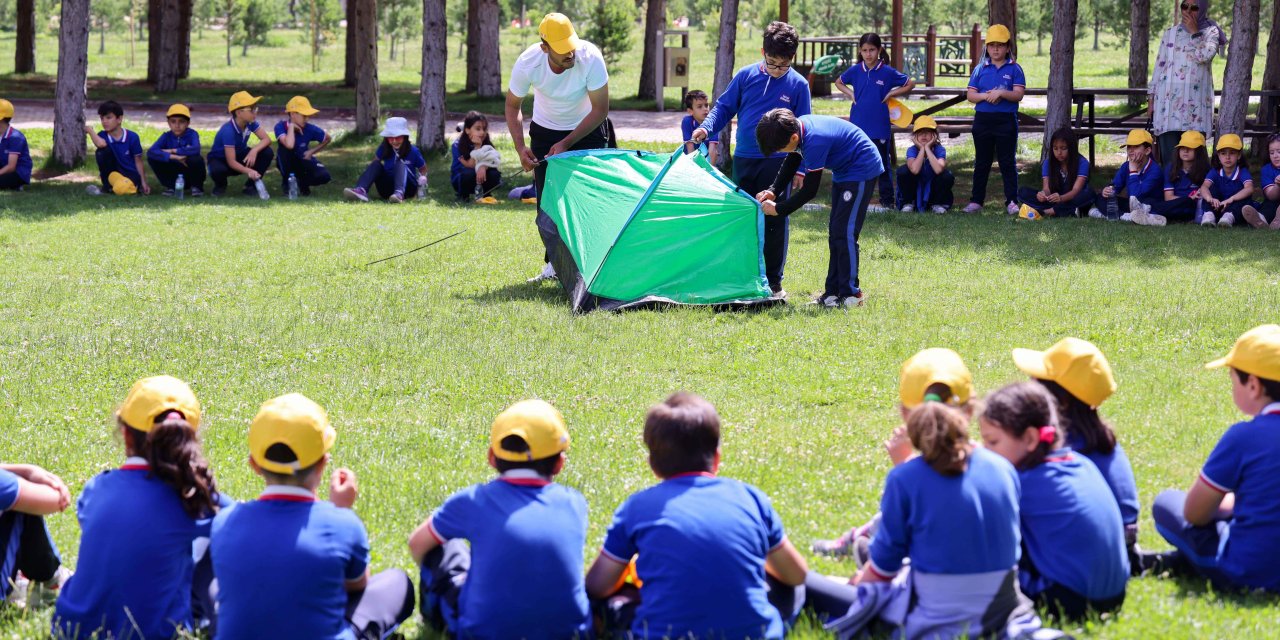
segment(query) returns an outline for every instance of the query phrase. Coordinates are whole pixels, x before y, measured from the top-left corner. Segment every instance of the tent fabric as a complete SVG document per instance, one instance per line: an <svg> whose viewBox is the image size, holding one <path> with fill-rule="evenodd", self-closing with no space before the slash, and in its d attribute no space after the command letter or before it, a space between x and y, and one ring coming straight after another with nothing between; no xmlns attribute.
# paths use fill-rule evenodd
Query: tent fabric
<svg viewBox="0 0 1280 640"><path fill-rule="evenodd" d="M757 201L739 190L699 154L660 154L629 150L599 149L561 154L548 158L538 227L575 312L603 309L613 310L665 304L711 305L735 307L775 304L765 279L762 260L763 216Z"/></svg>

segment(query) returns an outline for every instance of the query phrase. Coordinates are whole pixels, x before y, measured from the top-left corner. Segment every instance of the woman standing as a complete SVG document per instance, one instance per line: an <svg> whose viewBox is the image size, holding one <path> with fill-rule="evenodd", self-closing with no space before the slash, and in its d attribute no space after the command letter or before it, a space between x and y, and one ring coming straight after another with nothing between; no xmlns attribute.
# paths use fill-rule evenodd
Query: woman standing
<svg viewBox="0 0 1280 640"><path fill-rule="evenodd" d="M1226 46L1226 34L1218 24L1207 17L1210 0L1179 0L1178 15L1179 21L1164 32L1158 49L1155 69L1149 88L1149 114L1152 119L1152 128L1157 136L1157 150L1161 164L1174 158L1174 150L1183 132L1193 130L1212 138L1214 94L1211 66L1213 57Z"/></svg>

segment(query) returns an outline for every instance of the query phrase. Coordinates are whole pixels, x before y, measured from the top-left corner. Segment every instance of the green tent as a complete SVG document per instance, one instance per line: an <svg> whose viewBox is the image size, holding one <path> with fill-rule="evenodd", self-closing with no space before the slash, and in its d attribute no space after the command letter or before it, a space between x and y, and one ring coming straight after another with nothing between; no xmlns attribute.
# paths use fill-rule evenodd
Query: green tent
<svg viewBox="0 0 1280 640"><path fill-rule="evenodd" d="M560 154L549 158L537 225L552 262L575 311L614 310L666 304L722 305L736 307L775 303L764 276L762 258L763 218L758 204L713 168L702 154L677 152L669 155L619 149L600 149Z"/></svg>

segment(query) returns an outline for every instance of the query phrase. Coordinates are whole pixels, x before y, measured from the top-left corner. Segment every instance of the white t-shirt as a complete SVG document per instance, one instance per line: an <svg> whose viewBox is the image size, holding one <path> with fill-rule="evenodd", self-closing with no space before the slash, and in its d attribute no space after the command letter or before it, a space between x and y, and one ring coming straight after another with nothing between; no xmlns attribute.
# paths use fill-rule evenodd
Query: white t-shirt
<svg viewBox="0 0 1280 640"><path fill-rule="evenodd" d="M509 91L521 99L533 91L534 97L532 120L544 128L560 131L572 131L590 114L591 106L588 91L595 91L608 84L608 74L602 54L594 44L584 41L575 56L575 66L558 74L550 69L547 54L542 51L540 43L532 45L517 58L510 76Z"/></svg>

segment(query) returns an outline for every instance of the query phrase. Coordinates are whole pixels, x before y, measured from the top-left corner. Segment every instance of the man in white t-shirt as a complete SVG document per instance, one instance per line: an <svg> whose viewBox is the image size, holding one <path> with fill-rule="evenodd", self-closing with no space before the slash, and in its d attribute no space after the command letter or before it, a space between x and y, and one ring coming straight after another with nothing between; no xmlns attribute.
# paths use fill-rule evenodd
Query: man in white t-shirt
<svg viewBox="0 0 1280 640"><path fill-rule="evenodd" d="M533 170L539 205L539 223L553 224L549 220L543 221L540 205L545 177L545 157L572 150L594 149L615 146L608 123L609 98L608 91L608 74L602 54L594 44L579 39L570 20L561 13L546 14L539 27L541 42L526 49L517 59L511 72L505 108L508 129L524 170ZM525 145L521 103L531 92L534 96L533 115L529 130L530 146ZM548 246L543 272L529 281L538 281L555 277Z"/></svg>

